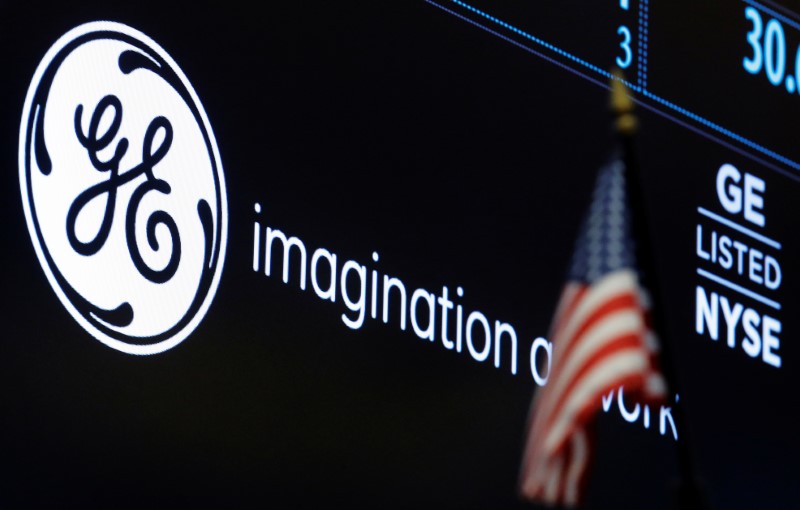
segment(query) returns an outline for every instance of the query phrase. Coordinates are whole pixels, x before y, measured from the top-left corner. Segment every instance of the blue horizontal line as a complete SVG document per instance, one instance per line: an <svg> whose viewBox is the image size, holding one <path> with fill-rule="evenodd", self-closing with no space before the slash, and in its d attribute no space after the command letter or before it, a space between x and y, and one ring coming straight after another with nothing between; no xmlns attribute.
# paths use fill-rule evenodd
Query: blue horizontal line
<svg viewBox="0 0 800 510"><path fill-rule="evenodd" d="M523 50L539 57L571 73L581 77L597 85L607 89L611 87L605 82L599 80L588 74L567 65L562 62L551 57L487 27L439 4L430 0L424 0L428 3L478 28L514 45ZM631 86L633 90L639 91L639 87Z"/></svg>
<svg viewBox="0 0 800 510"><path fill-rule="evenodd" d="M633 97L637 104L699 135L706 137L730 150L743 155L774 171L794 180L800 179L799 174L791 173L735 146L726 141L681 120L668 113ZM472 25L547 61L556 65L571 73L581 77L605 89L610 89L608 84L561 62L514 40L456 12L430 0L424 0L428 3ZM633 90L640 91L639 87L632 87Z"/></svg>
<svg viewBox="0 0 800 510"><path fill-rule="evenodd" d="M763 158L736 145L728 139L724 139L710 131L689 123L689 121L677 117L666 110L649 102L648 103L635 97L633 99L636 104L698 135L713 141L731 151L746 157L760 165L795 181L800 182L800 173L789 170ZM600 84L606 88L611 88L606 84ZM594 83L598 83L596 80L589 78Z"/></svg>
<svg viewBox="0 0 800 510"><path fill-rule="evenodd" d="M778 250L782 248L782 244L740 225L734 222L701 207L698 207L698 212L703 215L751 237Z"/></svg>
<svg viewBox="0 0 800 510"><path fill-rule="evenodd" d="M453 2L493 22L550 50L591 70L608 78L613 78L611 73L580 58L553 45L543 40L513 26L474 7L459 0L450 0ZM636 86L624 80L620 80L631 88L635 88Z"/></svg>
<svg viewBox="0 0 800 510"><path fill-rule="evenodd" d="M702 269L698 268L697 271L699 275L751 298L769 306L777 310L781 310L781 305L777 302L762 296L739 285L733 283L727 280Z"/></svg>
<svg viewBox="0 0 800 510"><path fill-rule="evenodd" d="M643 91L644 95L680 113L737 141L769 156L797 170L800 170L800 164L783 156L725 128L673 103L647 91Z"/></svg>
<svg viewBox="0 0 800 510"><path fill-rule="evenodd" d="M771 170L793 180L800 182L800 173L792 172L741 148L707 130L700 128L681 119L676 117L667 111L648 102L641 100L639 96L634 96L633 101L641 107L674 123L700 136L707 138L731 151L746 157ZM429 4L503 40L529 53L537 56L569 72L605 89L610 89L608 82L599 80L594 77L523 44L484 25L466 17L431 0L424 0ZM641 90L635 86L636 91Z"/></svg>
<svg viewBox="0 0 800 510"><path fill-rule="evenodd" d="M772 9L767 7L760 3L753 0L743 0L743 2L749 4L778 19L789 25L794 28L800 30L800 23L799 23L776 11Z"/></svg>
<svg viewBox="0 0 800 510"><path fill-rule="evenodd" d="M800 164L761 145L690 111L645 90L638 86L627 81L623 80L626 85L636 92L640 92L645 96L697 122L745 145L782 163L795 170L800 170ZM610 73L545 41L519 29L489 14L459 0L450 0L454 3L519 35L607 78L614 78ZM527 48L507 38L446 8L431 0L424 0L428 3L469 22L493 34L522 48ZM577 73L585 78L590 79L585 74ZM531 52L541 56L539 53L531 50ZM743 0L748 2L753 0ZM546 59L553 62L550 58Z"/></svg>

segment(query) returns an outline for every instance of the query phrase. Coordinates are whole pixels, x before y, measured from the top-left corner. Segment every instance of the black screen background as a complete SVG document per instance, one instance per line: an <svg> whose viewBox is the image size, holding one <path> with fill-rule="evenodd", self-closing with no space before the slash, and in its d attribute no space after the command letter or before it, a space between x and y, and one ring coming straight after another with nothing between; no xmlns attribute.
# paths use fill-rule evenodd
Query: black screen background
<svg viewBox="0 0 800 510"><path fill-rule="evenodd" d="M2 323L0 362L0 505L5 507L186 505L193 504L312 507L341 502L357 507L523 508L515 489L533 383L526 362L531 341L547 331L595 173L613 148L606 91L421 2L287 2L254 9L239 3L90 2L50 4L33 2L0 3L0 44L5 48L0 79L0 175L2 179ZM80 23L103 19L125 23L149 35L173 57L195 87L217 136L228 188L229 236L224 272L214 303L198 329L179 347L157 356L134 357L111 350L85 333L58 301L37 261L22 212L17 165L19 126L26 89L43 54L59 36ZM797 181L648 110L641 108L638 146L673 357L678 370L697 468L714 508L790 508L797 504L798 445L792 413L798 386L796 333ZM312 292L251 271L253 203L263 205L262 223L299 237L311 248L322 246L403 280L409 288L465 287L464 307L513 324L521 340L518 375L418 339L410 330L368 319L360 331L347 330L340 318L345 306L321 301ZM727 161L768 181L768 231L783 242L783 369L775 369L694 334L696 208L715 206L715 169ZM670 508L671 487L677 478L674 442L638 425L628 425L614 412L600 417L595 465L589 488L588 508ZM781 115L760 136L784 142L791 126Z"/></svg>

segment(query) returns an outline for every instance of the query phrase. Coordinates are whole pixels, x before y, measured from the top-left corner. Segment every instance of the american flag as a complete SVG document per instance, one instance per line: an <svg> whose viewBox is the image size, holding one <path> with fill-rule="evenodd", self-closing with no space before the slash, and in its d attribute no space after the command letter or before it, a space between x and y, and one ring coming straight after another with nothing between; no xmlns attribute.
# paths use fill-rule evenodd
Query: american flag
<svg viewBox="0 0 800 510"><path fill-rule="evenodd" d="M641 402L658 403L665 399L666 383L657 366L657 340L649 325L647 297L639 283L625 181L625 163L618 157L600 170L589 210L577 240L567 282L563 290L551 328L552 362L547 383L534 395L520 475L520 494L522 498L547 505L577 506L583 498L587 473L592 456L593 420L601 405L602 396L623 384L626 393Z"/></svg>

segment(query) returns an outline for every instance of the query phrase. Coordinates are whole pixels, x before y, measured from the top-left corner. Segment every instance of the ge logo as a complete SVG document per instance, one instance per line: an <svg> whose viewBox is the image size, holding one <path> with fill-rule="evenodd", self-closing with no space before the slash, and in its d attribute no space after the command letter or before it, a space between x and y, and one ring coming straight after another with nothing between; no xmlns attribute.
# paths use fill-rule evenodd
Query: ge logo
<svg viewBox="0 0 800 510"><path fill-rule="evenodd" d="M36 71L27 95L20 130L19 163L21 193L28 227L38 258L53 289L75 320L104 344L132 355L161 353L183 341L203 319L216 291L223 266L227 234L227 206L223 171L213 131L194 89L171 57L146 35L119 23L96 22L78 26L60 38L48 51Z"/></svg>

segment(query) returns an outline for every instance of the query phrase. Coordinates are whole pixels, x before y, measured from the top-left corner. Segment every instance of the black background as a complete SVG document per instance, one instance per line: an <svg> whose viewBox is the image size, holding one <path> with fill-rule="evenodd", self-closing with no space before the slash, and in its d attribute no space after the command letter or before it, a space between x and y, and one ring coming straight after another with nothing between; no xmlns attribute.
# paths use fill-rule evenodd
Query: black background
<svg viewBox="0 0 800 510"><path fill-rule="evenodd" d="M254 10L240 3L89 2L0 4L0 43L4 49L0 78L0 165L2 180L2 329L0 348L0 507L199 504L301 507L343 502L358 507L521 508L515 492L526 418L534 387L526 359L533 338L546 334L595 173L613 148L606 91L418 0L399 2L285 2ZM215 131L228 186L229 236L224 272L214 303L198 329L179 346L158 356L124 355L97 342L73 320L52 291L35 255L22 213L16 156L23 101L33 73L50 44L76 24L104 19L125 23L150 36L171 55L194 85ZM798 221L796 174L768 169L749 156L641 108L638 146L667 325L699 473L713 508L796 508L799 446L792 414L799 382L796 368ZM408 288L465 287L464 307L514 325L521 341L518 375L419 339L409 330L370 319L355 333L341 323L342 304L320 301L313 292L252 271L252 223L256 201L262 205L261 222L302 239L308 248L323 247L403 280ZM783 303L780 370L694 333L695 237L698 205L721 213L714 189L715 171L726 161L767 180L765 233L782 242L783 287L774 297ZM600 417L597 455L589 489L589 508L670 508L671 487L677 478L674 441L640 425L627 425L615 411ZM760 119L759 141L774 140L791 157L796 105L782 90L780 109ZM741 127L750 122L747 111L735 112L738 101L772 97L771 85L739 85L751 77L741 69L728 80L726 120ZM652 9L653 31L679 25L681 12ZM744 4L701 10L710 25L732 17ZM686 73L715 76L705 60L685 59ZM717 57L741 64L741 43ZM671 66L668 44L658 48ZM654 48L650 68L659 69Z"/></svg>

